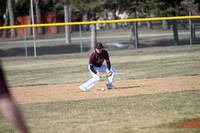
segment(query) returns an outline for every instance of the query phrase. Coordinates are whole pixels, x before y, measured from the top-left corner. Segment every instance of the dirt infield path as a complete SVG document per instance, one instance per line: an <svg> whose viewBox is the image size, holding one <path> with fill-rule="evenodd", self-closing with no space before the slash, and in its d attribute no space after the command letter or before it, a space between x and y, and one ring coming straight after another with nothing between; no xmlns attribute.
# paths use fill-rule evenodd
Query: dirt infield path
<svg viewBox="0 0 200 133"><path fill-rule="evenodd" d="M166 78L144 79L132 80L120 81L116 81L114 85L118 87L118 89L112 90L108 90L102 91L101 88L105 86L106 82L100 82L95 85L91 90L87 92L83 92L78 89L78 86L82 84L80 83L66 84L50 85L34 86L22 87L18 87L10 88L11 92L15 99L19 104L33 103L50 102L58 101L79 100L84 99L101 98L112 97L123 96L127 96L143 94L150 94L168 92L178 91L185 90L195 90L200 89L200 76L187 76L185 77L170 77Z"/></svg>

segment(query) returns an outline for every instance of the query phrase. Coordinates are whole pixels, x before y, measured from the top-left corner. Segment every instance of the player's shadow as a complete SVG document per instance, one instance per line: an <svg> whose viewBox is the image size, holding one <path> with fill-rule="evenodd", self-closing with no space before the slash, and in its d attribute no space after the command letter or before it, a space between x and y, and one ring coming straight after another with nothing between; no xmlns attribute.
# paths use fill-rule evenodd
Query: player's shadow
<svg viewBox="0 0 200 133"><path fill-rule="evenodd" d="M136 88L145 87L143 86L122 86L124 87L119 87L116 89L127 89Z"/></svg>

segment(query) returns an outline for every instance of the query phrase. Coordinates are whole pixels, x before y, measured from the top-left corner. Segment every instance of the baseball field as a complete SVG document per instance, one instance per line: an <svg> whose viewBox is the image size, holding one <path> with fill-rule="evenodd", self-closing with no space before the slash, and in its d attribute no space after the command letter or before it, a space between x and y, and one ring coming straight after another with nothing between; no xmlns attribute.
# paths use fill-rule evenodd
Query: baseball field
<svg viewBox="0 0 200 133"><path fill-rule="evenodd" d="M67 133L112 132L116 133L143 132L151 132L158 133L162 132L191 133L195 133L200 132L200 69L200 45L194 45L191 51L187 45L178 46L156 47L146 49L142 49L136 54L133 49L117 50L111 50L110 55L112 66L116 68L115 85L118 89L111 90L101 90L105 85L107 81L104 74L102 74L102 80L98 83L88 92L82 92L77 87L92 77L87 69L88 59L91 52L85 52L82 57L78 54L43 56L36 59L32 58L26 59L20 57L16 58L3 58L2 62L7 80L12 94L14 98L18 103L24 115L26 122L33 133ZM14 130L0 113L0 133L10 133L15 132Z"/></svg>

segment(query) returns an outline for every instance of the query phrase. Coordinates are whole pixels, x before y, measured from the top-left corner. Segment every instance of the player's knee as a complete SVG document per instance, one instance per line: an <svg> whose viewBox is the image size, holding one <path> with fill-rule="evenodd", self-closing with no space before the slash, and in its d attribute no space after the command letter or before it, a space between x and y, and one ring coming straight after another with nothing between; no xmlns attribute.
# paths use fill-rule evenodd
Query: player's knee
<svg viewBox="0 0 200 133"><path fill-rule="evenodd" d="M111 70L113 72L115 72L115 68L112 67Z"/></svg>
<svg viewBox="0 0 200 133"><path fill-rule="evenodd" d="M101 78L97 76L95 78L96 82L101 80Z"/></svg>
<svg viewBox="0 0 200 133"><path fill-rule="evenodd" d="M97 80L98 81L100 81L102 79L98 77Z"/></svg>

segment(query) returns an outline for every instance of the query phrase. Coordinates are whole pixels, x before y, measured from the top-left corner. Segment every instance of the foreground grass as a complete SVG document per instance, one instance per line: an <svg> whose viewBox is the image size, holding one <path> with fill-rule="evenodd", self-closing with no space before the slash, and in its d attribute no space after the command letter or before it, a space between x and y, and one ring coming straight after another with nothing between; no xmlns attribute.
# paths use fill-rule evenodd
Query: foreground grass
<svg viewBox="0 0 200 133"><path fill-rule="evenodd" d="M100 99L96 99L76 101L66 101L60 102L42 103L21 105L28 124L33 133L64 133L68 132L72 133L105 132L123 133L136 132L151 132L158 133L163 132L192 133L199 132L200 129L175 129L171 127L173 124L178 123L189 120L194 119L200 118L200 108L199 104L200 98L200 94L199 89L195 91L183 91L179 92L145 95L129 96L123 97ZM0 116L2 124L0 124L0 132L14 132L13 130L4 119Z"/></svg>
<svg viewBox="0 0 200 133"><path fill-rule="evenodd" d="M181 76L193 76L200 75L200 53L199 46L196 46L196 50L191 51L183 45L178 47L166 47L161 49L164 51L159 51L159 48L152 48L148 49L148 52L145 52L146 49L141 50L137 55L134 50L126 50L110 51L110 55L112 66L115 67L116 71L115 81L122 80L133 79L156 78L160 77ZM27 60L23 59L7 59L3 60L3 64L8 82L10 87L19 86L41 85L46 84L56 84L65 83L84 82L91 78L91 75L88 71L87 67L90 53L85 53L84 56L76 55L69 55L55 56L41 57L37 59L31 59ZM107 80L106 78L102 78L102 80Z"/></svg>

